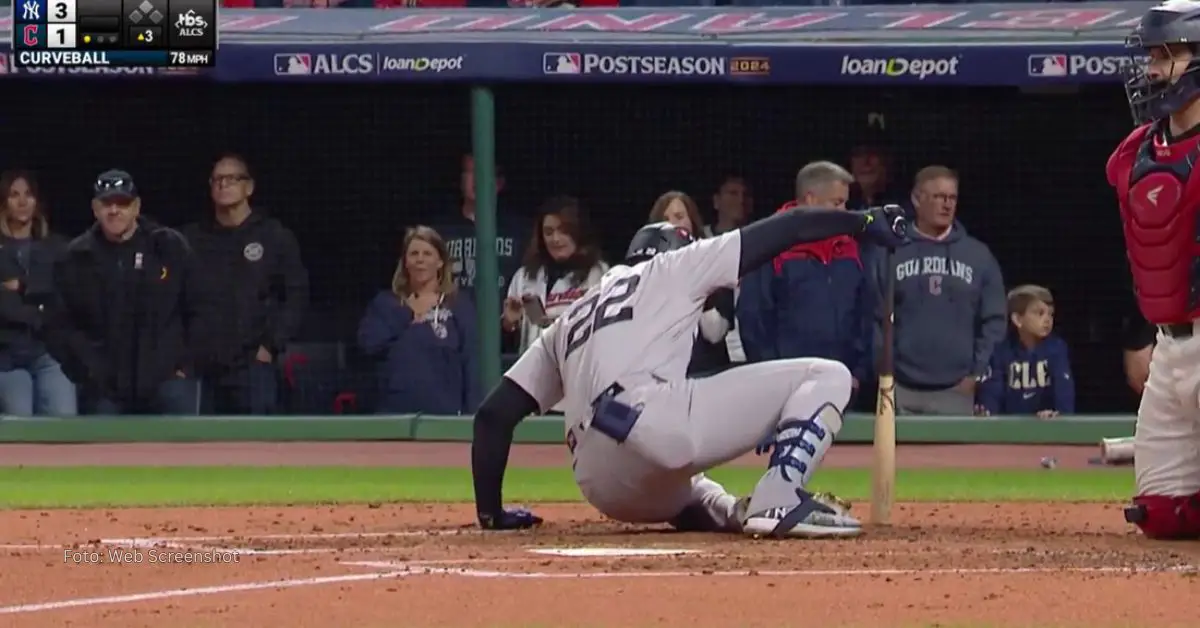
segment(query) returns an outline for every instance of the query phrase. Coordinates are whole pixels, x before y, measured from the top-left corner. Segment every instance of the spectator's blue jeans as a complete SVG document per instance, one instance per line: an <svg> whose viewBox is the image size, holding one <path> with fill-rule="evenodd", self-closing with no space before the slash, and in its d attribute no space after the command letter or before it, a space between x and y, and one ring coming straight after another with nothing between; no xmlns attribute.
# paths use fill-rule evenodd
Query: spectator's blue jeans
<svg viewBox="0 0 1200 628"><path fill-rule="evenodd" d="M199 384L197 380L189 378L173 378L160 384L152 398L134 401L105 399L91 400L89 414L100 415L143 414L156 414L193 416L199 414Z"/></svg>
<svg viewBox="0 0 1200 628"><path fill-rule="evenodd" d="M73 416L77 414L77 403L76 388L63 372L60 364L47 353L43 353L24 367L10 370L0 370L0 412L19 416L54 416L58 417Z"/></svg>
<svg viewBox="0 0 1200 628"><path fill-rule="evenodd" d="M203 406L205 413L226 414L269 415L276 413L278 408L279 382L279 372L273 364L255 361L249 365L221 376L205 378L203 382Z"/></svg>

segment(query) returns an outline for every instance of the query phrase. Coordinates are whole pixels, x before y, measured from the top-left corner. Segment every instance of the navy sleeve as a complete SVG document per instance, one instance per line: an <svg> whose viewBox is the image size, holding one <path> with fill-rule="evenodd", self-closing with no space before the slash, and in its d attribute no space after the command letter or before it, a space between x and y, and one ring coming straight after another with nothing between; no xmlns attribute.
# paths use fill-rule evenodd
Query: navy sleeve
<svg viewBox="0 0 1200 628"><path fill-rule="evenodd" d="M990 416L997 416L1004 413L1003 399L1007 383L1008 365L1005 359L1004 351L998 346L990 359L990 363L981 380L977 389L977 403L985 409Z"/></svg>
<svg viewBox="0 0 1200 628"><path fill-rule="evenodd" d="M771 320L775 311L770 286L772 275L770 265L765 265L757 270L743 277L740 286L740 294L736 305L737 315L737 325L747 362L758 362L775 358L774 341Z"/></svg>
<svg viewBox="0 0 1200 628"><path fill-rule="evenodd" d="M989 253L990 263L983 270L981 279L978 321L979 327L975 342L973 375L982 375L988 367L991 355L997 344L1003 340L1007 333L1007 313L1006 294L1002 274L997 262Z"/></svg>
<svg viewBox="0 0 1200 628"><path fill-rule="evenodd" d="M848 365L854 378L861 384L868 381L873 370L874 343L876 308L874 292L870 275L871 269L866 264L867 260L863 260L863 272L859 282L859 287L856 295L855 314L859 323L859 331L853 341L854 364Z"/></svg>
<svg viewBox="0 0 1200 628"><path fill-rule="evenodd" d="M481 396L478 351L478 335L476 331L476 313L472 302L464 295L460 294L457 298L454 314L461 338L460 352L463 371L462 375L464 386L462 406L461 410L462 414L473 414L479 406Z"/></svg>
<svg viewBox="0 0 1200 628"><path fill-rule="evenodd" d="M360 348L365 354L374 356L384 352L390 344L400 337L412 322L412 310L400 304L392 293L382 293L372 300L359 324L357 332L357 342Z"/></svg>
<svg viewBox="0 0 1200 628"><path fill-rule="evenodd" d="M1054 350L1048 358L1054 398L1054 410L1061 414L1073 414L1075 410L1075 386L1070 364L1069 351L1066 342L1058 338L1054 345Z"/></svg>

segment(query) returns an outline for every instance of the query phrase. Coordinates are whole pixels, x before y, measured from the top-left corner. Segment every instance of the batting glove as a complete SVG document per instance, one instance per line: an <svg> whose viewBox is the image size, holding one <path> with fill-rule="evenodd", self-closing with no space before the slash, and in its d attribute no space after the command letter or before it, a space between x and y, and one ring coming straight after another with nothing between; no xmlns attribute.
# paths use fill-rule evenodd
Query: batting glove
<svg viewBox="0 0 1200 628"><path fill-rule="evenodd" d="M909 242L908 233L909 224L902 207L895 205L887 205L868 209L863 212L867 218L867 222L862 233L866 238L881 246L888 248L895 248Z"/></svg>
<svg viewBox="0 0 1200 628"><path fill-rule="evenodd" d="M543 524L543 519L524 508L508 508L496 513L478 513L478 519L480 527L486 530L514 530L531 528Z"/></svg>

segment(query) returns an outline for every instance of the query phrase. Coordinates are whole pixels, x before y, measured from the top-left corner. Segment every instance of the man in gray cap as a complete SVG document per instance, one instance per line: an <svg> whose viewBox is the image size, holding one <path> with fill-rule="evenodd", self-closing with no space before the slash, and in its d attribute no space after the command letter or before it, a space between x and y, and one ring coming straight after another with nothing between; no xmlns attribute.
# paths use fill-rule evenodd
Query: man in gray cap
<svg viewBox="0 0 1200 628"><path fill-rule="evenodd" d="M113 169L96 177L92 207L97 224L70 243L67 255L55 268L56 299L46 314L46 341L52 355L61 362L64 372L81 388L84 406L92 414L197 414L199 386L191 379L194 352L188 334L194 311L192 293L195 271L194 257L182 234L140 216L141 199L131 174Z"/></svg>

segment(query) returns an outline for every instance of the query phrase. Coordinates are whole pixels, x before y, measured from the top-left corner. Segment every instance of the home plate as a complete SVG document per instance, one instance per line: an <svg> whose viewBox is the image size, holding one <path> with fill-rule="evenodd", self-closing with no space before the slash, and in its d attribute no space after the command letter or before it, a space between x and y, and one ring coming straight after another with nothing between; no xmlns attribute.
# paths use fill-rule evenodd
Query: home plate
<svg viewBox="0 0 1200 628"><path fill-rule="evenodd" d="M530 549L529 552L537 554L572 557L622 557L645 556L660 556L679 555L699 553L699 550L660 548L615 548L593 547L583 547L581 548L564 548Z"/></svg>

